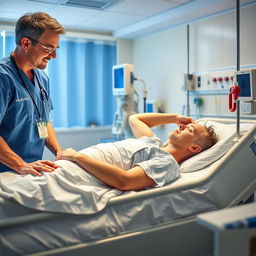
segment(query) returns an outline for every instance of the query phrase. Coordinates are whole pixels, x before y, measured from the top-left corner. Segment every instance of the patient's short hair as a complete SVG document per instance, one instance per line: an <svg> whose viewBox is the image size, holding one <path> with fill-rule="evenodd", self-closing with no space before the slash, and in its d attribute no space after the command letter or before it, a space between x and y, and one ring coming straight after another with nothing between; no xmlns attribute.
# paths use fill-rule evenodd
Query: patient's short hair
<svg viewBox="0 0 256 256"><path fill-rule="evenodd" d="M197 143L201 146L202 150L203 151L213 146L218 140L218 138L215 132L213 127L211 126L204 126L206 130L206 133L200 134L198 139Z"/></svg>
<svg viewBox="0 0 256 256"><path fill-rule="evenodd" d="M16 24L15 33L15 41L17 45L21 45L21 39L24 37L29 37L35 40L38 40L45 30L50 30L55 32L58 34L64 34L65 30L56 19L52 18L51 16L46 13L42 12L36 12L34 13L27 13L21 17L19 19Z"/></svg>

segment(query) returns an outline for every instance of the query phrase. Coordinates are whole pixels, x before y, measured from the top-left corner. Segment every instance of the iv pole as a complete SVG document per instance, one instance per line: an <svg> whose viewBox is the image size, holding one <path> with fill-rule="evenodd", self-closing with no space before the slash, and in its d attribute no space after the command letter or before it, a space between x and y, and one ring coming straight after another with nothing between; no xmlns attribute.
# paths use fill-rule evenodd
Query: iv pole
<svg viewBox="0 0 256 256"><path fill-rule="evenodd" d="M237 41L237 66L236 70L239 71L240 71L240 0L236 0L236 23ZM240 137L240 101L241 100L237 99L237 109L236 113L237 121L236 125L237 131L237 137Z"/></svg>
<svg viewBox="0 0 256 256"><path fill-rule="evenodd" d="M189 74L189 24L187 24L187 74ZM186 115L189 116L190 116L190 112L189 97L189 91L187 87L187 111Z"/></svg>

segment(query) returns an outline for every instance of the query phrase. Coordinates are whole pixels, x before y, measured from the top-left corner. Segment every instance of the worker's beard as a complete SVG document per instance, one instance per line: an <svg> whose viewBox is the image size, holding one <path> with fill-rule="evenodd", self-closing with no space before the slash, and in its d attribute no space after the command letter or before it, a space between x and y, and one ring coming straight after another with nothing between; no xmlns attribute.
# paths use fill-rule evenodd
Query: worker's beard
<svg viewBox="0 0 256 256"><path fill-rule="evenodd" d="M42 69L40 70L46 69L48 62L50 59L44 58L46 59L44 59L38 64L36 66L37 69Z"/></svg>
<svg viewBox="0 0 256 256"><path fill-rule="evenodd" d="M40 64L36 66L38 68L36 69L41 69L42 70L46 69L47 65L44 65Z"/></svg>

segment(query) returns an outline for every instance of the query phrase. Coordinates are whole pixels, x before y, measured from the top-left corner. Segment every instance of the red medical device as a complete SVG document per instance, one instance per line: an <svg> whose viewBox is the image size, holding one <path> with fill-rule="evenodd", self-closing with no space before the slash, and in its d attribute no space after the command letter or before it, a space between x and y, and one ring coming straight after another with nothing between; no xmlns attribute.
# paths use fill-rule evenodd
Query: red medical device
<svg viewBox="0 0 256 256"><path fill-rule="evenodd" d="M238 97L240 93L241 90L239 86L238 85L234 85L230 88L229 99L229 109L231 112L235 112L237 107L237 103Z"/></svg>

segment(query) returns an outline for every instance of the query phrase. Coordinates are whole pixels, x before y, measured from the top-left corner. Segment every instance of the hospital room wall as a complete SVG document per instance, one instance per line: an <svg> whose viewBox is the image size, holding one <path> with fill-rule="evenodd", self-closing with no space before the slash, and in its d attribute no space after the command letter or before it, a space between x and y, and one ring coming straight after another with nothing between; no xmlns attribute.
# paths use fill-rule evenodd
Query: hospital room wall
<svg viewBox="0 0 256 256"><path fill-rule="evenodd" d="M187 70L187 26L183 25L175 28L169 29L150 35L136 39L133 43L133 59L136 70L135 73L144 79L147 85L148 91L148 100L158 100L166 112L175 112L183 114L188 114L185 108L187 100L186 93L183 88L184 84L183 77ZM231 68L236 69L236 15L234 11L205 19L190 24L190 72L200 72L220 70ZM241 8L241 16L240 20L241 26L241 43L240 62L241 66L246 65L256 65L256 50L255 52L256 38L255 28L256 20L256 5ZM201 116L211 116L215 117L226 116L234 116L235 114L228 111L228 95L213 94L211 95L199 95L203 100L203 104L200 110ZM193 103L194 94L190 98L190 105L191 115L197 119L198 110ZM256 118L254 114L251 118Z"/></svg>
<svg viewBox="0 0 256 256"><path fill-rule="evenodd" d="M117 63L133 63L135 66L135 75L142 78L146 83L148 90L148 100L155 100L159 101L162 109L166 112L173 112L186 114L186 91L183 90L184 82L183 76L187 71L187 29L186 24L178 27L169 29L133 40L117 39ZM206 19L190 24L190 72L210 71L210 70L234 67L236 66L236 42L235 11ZM256 65L256 53L255 49L256 41L255 25L256 23L256 5L241 9L241 65ZM102 130L97 130L101 127L85 129L77 132L67 131L57 131L57 135L64 147L72 147L76 149L80 149L100 142L100 138L107 138L111 137L111 127L107 127ZM235 115L228 112L227 107L227 95L216 95L200 95L204 102L200 110L201 116L222 116ZM172 125L156 130L160 137L164 139ZM195 96L191 96L190 101L191 113L193 117L197 118L195 105L192 103ZM142 99L142 84L136 82L135 86ZM53 158L52 154L46 149L44 156L45 159ZM140 111L142 111L142 100L140 100Z"/></svg>
<svg viewBox="0 0 256 256"><path fill-rule="evenodd" d="M236 38L236 12L232 12L217 16L210 19L192 24L191 29L191 53L190 57L191 61L191 71L198 72L231 69L236 70L237 60L237 56L236 49L237 45ZM241 9L240 16L240 69L247 68L255 68L256 60L255 44L256 40L255 26L256 22L256 4ZM203 115L230 116L235 116L228 109L228 102L227 95L221 95L215 94L213 95L200 95L204 102L201 111ZM193 105L193 97L191 97L190 105L195 109L195 105ZM245 115L246 118L256 118L256 115L248 116Z"/></svg>

